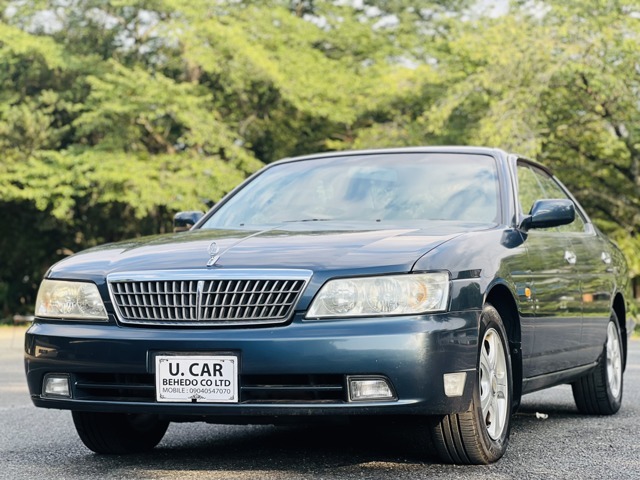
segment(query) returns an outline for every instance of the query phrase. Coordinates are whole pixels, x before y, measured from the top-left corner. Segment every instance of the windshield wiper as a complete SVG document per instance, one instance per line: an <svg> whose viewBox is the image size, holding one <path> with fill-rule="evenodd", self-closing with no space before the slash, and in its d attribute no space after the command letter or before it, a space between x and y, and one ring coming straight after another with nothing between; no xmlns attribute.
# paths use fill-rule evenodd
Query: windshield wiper
<svg viewBox="0 0 640 480"><path fill-rule="evenodd" d="M303 219L285 220L281 222L284 223L290 223L307 222L311 222L330 221L334 219L330 218L306 218L308 219Z"/></svg>

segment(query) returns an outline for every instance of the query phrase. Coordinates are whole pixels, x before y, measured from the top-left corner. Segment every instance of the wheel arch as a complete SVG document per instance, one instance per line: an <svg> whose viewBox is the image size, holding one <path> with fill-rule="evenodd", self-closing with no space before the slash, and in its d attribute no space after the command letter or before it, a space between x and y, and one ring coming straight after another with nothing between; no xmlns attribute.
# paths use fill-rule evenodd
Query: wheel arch
<svg viewBox="0 0 640 480"><path fill-rule="evenodd" d="M508 338L511 357L513 380L513 412L518 408L522 394L522 382L523 378L520 317L515 299L511 291L505 284L498 283L490 287L487 292L485 302L492 304L501 316Z"/></svg>

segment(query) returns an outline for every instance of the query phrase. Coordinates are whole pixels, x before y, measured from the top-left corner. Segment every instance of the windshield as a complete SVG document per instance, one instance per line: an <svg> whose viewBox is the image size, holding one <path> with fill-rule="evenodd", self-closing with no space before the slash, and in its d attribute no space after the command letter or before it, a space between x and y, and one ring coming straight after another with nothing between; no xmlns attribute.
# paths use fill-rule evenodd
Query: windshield
<svg viewBox="0 0 640 480"><path fill-rule="evenodd" d="M201 228L248 228L272 226L292 222L333 220L408 223L429 220L450 220L488 223L498 222L500 215L496 161L488 155L425 153L388 153L314 159L278 164L266 169L223 204Z"/></svg>

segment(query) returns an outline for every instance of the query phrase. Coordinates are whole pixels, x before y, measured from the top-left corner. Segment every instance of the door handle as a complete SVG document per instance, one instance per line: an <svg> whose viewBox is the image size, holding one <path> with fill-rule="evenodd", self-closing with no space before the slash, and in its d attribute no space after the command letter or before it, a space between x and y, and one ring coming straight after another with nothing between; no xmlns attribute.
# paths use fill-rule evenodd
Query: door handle
<svg viewBox="0 0 640 480"><path fill-rule="evenodd" d="M601 259L606 265L610 265L612 261L611 256L609 253L603 251L601 254Z"/></svg>
<svg viewBox="0 0 640 480"><path fill-rule="evenodd" d="M571 265L575 265L577 260L576 254L574 252L567 250L566 250L564 254L564 259Z"/></svg>

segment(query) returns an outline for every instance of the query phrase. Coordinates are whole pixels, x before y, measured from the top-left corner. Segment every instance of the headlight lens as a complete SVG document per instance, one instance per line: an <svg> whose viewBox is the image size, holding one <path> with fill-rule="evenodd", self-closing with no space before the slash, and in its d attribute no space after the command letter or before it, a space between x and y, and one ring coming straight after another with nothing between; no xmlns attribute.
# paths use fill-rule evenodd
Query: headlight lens
<svg viewBox="0 0 640 480"><path fill-rule="evenodd" d="M38 293L35 310L36 316L43 317L71 319L107 320L108 318L102 299L95 284L87 282L73 282L58 280L50 280L46 279L41 283Z"/></svg>
<svg viewBox="0 0 640 480"><path fill-rule="evenodd" d="M321 318L344 317L398 315L442 311L446 309L449 293L449 276L447 272L436 272L432 273L338 279L327 282L321 289L313 301L305 318Z"/></svg>

